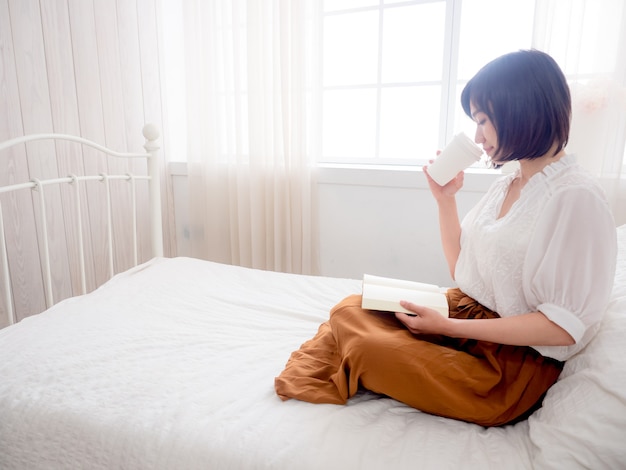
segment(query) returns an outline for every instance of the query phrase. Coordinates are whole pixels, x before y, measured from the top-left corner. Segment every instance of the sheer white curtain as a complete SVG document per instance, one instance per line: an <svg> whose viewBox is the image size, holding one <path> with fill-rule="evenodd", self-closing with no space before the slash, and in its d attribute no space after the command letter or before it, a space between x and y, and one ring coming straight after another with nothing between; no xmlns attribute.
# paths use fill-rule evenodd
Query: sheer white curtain
<svg viewBox="0 0 626 470"><path fill-rule="evenodd" d="M579 162L598 176L607 193L618 225L626 223L626 155L625 151L626 133L626 6L623 0L537 0L533 46L552 55L566 72L572 88L573 114L570 142L567 151L576 154Z"/></svg>
<svg viewBox="0 0 626 470"><path fill-rule="evenodd" d="M184 75L188 161L190 235L192 256L261 269L311 274L317 273L318 258L314 162L317 138L314 130L319 126L316 94L319 55L317 49L319 30L317 22L320 17L314 10L321 3L284 0L186 0L182 5L182 25L184 33Z"/></svg>

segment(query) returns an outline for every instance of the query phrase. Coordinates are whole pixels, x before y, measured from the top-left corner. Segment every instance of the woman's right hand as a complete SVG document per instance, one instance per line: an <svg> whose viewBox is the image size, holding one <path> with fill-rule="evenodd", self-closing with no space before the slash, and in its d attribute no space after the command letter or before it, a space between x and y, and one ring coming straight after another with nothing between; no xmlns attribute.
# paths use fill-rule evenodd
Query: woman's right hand
<svg viewBox="0 0 626 470"><path fill-rule="evenodd" d="M428 172L428 166L424 166L423 171L426 176L430 190L436 200L438 201L445 199L453 198L458 191L462 188L464 180L464 172L462 171L457 174L452 180L442 187L432 179ZM429 160L429 164L433 164L433 160ZM440 151L436 154L439 155Z"/></svg>

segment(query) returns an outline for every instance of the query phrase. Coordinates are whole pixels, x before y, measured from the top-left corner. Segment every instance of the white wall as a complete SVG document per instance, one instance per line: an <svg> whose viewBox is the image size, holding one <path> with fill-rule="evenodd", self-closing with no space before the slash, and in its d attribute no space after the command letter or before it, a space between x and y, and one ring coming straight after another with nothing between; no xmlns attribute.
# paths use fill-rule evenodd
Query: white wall
<svg viewBox="0 0 626 470"><path fill-rule="evenodd" d="M340 277L361 278L363 273L368 273L451 286L452 281L441 248L436 204L431 195L421 169L415 168L380 169L349 169L325 168L320 171L319 186L321 272L325 275ZM457 199L461 218L478 200L496 176L484 172L467 174L464 187Z"/></svg>
<svg viewBox="0 0 626 470"><path fill-rule="evenodd" d="M354 168L337 166L321 168L318 175L318 194L320 225L320 267L322 276L360 278L366 273L402 278L448 286L453 284L441 249L436 206L429 191L421 169L410 167L382 168L378 167ZM178 255L188 256L188 211L185 206L187 187L184 164L171 164L175 202ZM467 172L464 187L458 198L459 210L461 217L476 203L496 176L493 172Z"/></svg>

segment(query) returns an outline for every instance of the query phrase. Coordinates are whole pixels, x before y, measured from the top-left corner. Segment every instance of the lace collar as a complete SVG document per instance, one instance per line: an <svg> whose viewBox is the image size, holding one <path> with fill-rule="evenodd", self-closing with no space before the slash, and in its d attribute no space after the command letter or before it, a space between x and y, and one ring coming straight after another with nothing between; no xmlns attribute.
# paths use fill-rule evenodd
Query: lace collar
<svg viewBox="0 0 626 470"><path fill-rule="evenodd" d="M530 188L534 187L538 185L564 170L576 164L576 157L572 154L566 154L558 160L547 165L540 171L536 173L531 177L521 191L523 192ZM506 187L516 178L520 176L521 171L519 168L509 176L506 181L507 182Z"/></svg>

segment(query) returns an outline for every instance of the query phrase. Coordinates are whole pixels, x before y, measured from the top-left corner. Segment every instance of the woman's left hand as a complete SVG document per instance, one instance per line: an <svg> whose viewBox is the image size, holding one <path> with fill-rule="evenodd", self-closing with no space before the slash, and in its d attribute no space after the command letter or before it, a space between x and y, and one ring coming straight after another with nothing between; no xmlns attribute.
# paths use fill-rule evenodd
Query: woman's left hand
<svg viewBox="0 0 626 470"><path fill-rule="evenodd" d="M408 315L404 313L395 313L396 318L413 334L436 334L456 338L466 338L502 344L529 346L539 345L552 346L566 346L575 344L574 338L564 329L549 319L542 312L532 312L500 318L461 319L445 317L441 315L435 310L408 302L400 301L401 306L414 314L415 316Z"/></svg>
<svg viewBox="0 0 626 470"><path fill-rule="evenodd" d="M400 302L402 307L412 312L414 316L398 312L395 313L396 318L405 325L408 330L414 334L445 334L446 326L449 321L435 310L405 301Z"/></svg>

